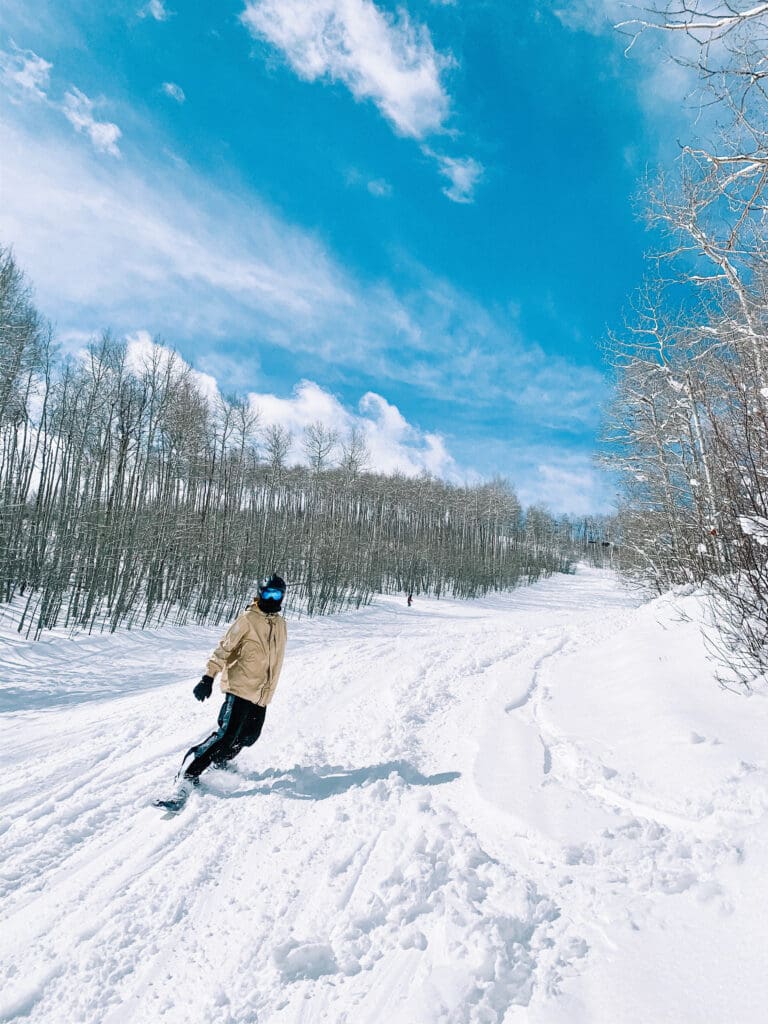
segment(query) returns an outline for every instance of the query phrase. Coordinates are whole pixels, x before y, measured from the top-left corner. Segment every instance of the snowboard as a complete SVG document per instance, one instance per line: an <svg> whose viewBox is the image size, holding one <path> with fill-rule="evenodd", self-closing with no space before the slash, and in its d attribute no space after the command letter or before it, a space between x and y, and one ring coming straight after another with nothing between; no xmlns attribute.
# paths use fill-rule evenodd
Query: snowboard
<svg viewBox="0 0 768 1024"><path fill-rule="evenodd" d="M177 813L181 811L187 802L188 794L182 796L163 798L154 799L152 806L169 811L171 813Z"/></svg>

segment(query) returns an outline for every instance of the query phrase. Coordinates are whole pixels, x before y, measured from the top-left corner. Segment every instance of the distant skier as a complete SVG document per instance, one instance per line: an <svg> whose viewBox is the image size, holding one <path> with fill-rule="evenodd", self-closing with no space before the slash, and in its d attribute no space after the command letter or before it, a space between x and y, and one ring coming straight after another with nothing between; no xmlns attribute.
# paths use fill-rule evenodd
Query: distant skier
<svg viewBox="0 0 768 1024"><path fill-rule="evenodd" d="M413 594L409 593L407 597L407 606L411 608L413 601Z"/></svg>
<svg viewBox="0 0 768 1024"><path fill-rule="evenodd" d="M286 588L285 580L274 574L260 583L257 597L246 611L241 614L229 629L207 663L206 672L193 691L195 698L202 701L211 696L215 676L221 671L220 687L226 698L218 714L218 729L199 744L191 748L185 756L180 770L181 782L177 793L169 799L156 801L157 805L173 810L180 809L202 773L211 765L221 767L237 755L242 748L253 745L261 734L267 707L275 692L283 661L287 636L286 621L280 613Z"/></svg>

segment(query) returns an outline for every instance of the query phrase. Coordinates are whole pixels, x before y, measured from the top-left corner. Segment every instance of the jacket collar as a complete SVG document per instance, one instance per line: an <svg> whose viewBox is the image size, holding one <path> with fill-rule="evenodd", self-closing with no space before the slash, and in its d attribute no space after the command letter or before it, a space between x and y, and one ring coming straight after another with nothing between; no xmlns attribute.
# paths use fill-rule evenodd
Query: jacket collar
<svg viewBox="0 0 768 1024"><path fill-rule="evenodd" d="M254 600L250 606L249 611L255 612L259 616L269 619L280 615L281 611L268 613L259 608L257 600Z"/></svg>

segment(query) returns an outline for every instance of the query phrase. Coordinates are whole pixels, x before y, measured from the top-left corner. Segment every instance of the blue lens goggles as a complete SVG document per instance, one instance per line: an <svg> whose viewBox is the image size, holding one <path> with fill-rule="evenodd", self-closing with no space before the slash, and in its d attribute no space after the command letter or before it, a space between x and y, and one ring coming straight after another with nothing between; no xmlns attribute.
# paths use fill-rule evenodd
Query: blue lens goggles
<svg viewBox="0 0 768 1024"><path fill-rule="evenodd" d="M274 600L278 601L283 599L284 593L281 589L275 588L267 588L261 591L261 597L268 600Z"/></svg>

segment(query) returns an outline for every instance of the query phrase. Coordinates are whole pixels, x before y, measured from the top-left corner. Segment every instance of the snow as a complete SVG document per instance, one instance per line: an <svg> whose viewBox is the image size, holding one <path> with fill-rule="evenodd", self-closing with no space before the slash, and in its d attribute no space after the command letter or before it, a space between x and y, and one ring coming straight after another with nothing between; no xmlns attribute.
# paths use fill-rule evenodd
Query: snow
<svg viewBox="0 0 768 1024"><path fill-rule="evenodd" d="M591 1024L763 1022L768 991L764 961L768 927L762 899L768 867L768 700L759 693L747 698L718 688L696 624L700 611L695 593L642 603L609 573L586 569L509 594L474 602L384 598L361 612L291 622L286 666L260 742L239 756L234 772L208 772L182 812L172 817L150 806L152 798L168 790L182 753L212 729L218 702L196 703L190 692L220 631L191 628L25 641L0 621L3 687L0 853L0 1021L124 1024L129 1022L409 1024Z"/></svg>
<svg viewBox="0 0 768 1024"><path fill-rule="evenodd" d="M746 535L754 537L757 543L763 546L768 545L768 519L760 516L754 516L742 515L738 517L741 530Z"/></svg>

